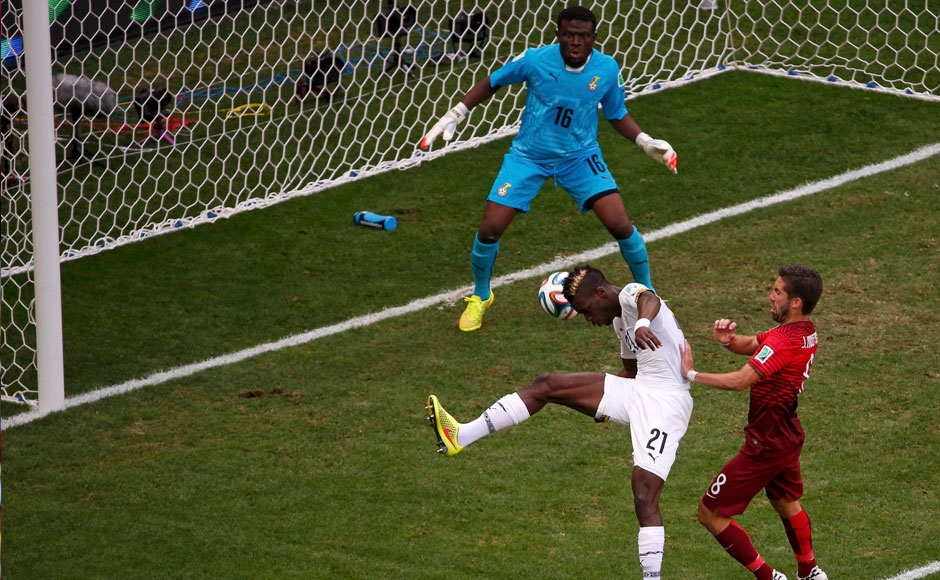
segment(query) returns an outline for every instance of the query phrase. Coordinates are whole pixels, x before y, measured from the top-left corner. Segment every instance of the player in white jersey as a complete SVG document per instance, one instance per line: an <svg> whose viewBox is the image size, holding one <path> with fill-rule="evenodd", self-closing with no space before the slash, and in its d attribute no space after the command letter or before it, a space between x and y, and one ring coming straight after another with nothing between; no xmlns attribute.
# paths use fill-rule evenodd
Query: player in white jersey
<svg viewBox="0 0 940 580"><path fill-rule="evenodd" d="M429 395L427 408L429 420L438 442L438 450L448 456L456 455L465 447L485 436L524 421L550 403L566 406L592 417L598 422L612 421L630 427L634 465L631 480L635 511L639 524L638 551L644 578L660 578L664 545L664 529L658 499L675 459L679 442L687 430L693 406L688 382L682 373L680 346L685 344L685 338L671 309L650 289L636 282L621 289L611 284L600 271L589 266L577 266L568 276L564 285L564 293L569 302L587 321L599 326L612 325L619 340L623 368L618 375L595 373L543 374L522 390L502 397L474 421L460 424L443 409L435 395Z"/></svg>
<svg viewBox="0 0 940 580"><path fill-rule="evenodd" d="M596 37L597 19L591 11L581 6L569 6L561 11L557 19L556 44L528 49L475 84L454 108L433 125L421 142L421 149L428 149L438 136L450 142L458 125L474 107L490 99L503 86L525 83L527 98L519 130L491 188L471 251L474 290L458 323L460 331L473 331L481 328L483 316L495 301L490 284L501 237L518 213L526 213L545 182L550 178L573 198L582 212L593 211L617 242L621 253L636 281L652 289L648 252L642 237L627 215L616 180L609 170L597 141L599 105L612 128L675 173L678 156L667 141L652 138L642 130L624 106L624 83L616 60L593 48Z"/></svg>

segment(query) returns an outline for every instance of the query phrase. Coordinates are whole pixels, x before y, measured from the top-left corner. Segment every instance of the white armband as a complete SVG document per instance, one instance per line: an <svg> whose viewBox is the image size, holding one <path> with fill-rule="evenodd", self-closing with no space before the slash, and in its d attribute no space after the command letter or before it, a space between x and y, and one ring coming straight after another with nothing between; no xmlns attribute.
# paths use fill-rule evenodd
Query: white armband
<svg viewBox="0 0 940 580"><path fill-rule="evenodd" d="M695 379L698 373L694 370L688 370L690 371L686 374L686 378L691 382L695 382Z"/></svg>
<svg viewBox="0 0 940 580"><path fill-rule="evenodd" d="M634 332L635 331L642 327L649 327L650 325L650 320L647 318L641 318L636 321L634 328Z"/></svg>

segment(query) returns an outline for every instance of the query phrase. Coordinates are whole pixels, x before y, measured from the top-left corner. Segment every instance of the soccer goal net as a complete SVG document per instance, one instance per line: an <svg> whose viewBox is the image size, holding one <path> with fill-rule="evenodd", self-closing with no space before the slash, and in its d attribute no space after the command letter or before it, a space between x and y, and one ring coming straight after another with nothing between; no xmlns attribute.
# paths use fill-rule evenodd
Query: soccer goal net
<svg viewBox="0 0 940 580"><path fill-rule="evenodd" d="M31 115L55 115L61 260L73 260L145 238L203 224L389 170L404 168L516 132L524 99L523 89L506 91L473 113L449 147L422 154L416 147L428 125L449 109L474 82L527 47L554 42L555 18L562 4L518 1L342 0L124 0L49 1L55 92L54 111L26 111L22 0L0 0L0 60L3 74L2 213L2 400L35 403L37 394L32 222L26 129ZM625 99L739 68L935 99L940 88L938 7L919 0L814 0L722 0L664 1L601 0L591 6L599 20L598 48L621 61Z"/></svg>

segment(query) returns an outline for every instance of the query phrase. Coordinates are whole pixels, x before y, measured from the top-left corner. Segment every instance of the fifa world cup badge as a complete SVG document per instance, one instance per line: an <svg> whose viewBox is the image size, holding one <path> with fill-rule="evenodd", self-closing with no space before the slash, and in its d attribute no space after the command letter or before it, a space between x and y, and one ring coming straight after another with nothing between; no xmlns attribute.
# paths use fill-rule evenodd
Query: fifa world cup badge
<svg viewBox="0 0 940 580"><path fill-rule="evenodd" d="M774 350L770 346L764 345L755 357L761 364L765 364L771 357L774 353Z"/></svg>

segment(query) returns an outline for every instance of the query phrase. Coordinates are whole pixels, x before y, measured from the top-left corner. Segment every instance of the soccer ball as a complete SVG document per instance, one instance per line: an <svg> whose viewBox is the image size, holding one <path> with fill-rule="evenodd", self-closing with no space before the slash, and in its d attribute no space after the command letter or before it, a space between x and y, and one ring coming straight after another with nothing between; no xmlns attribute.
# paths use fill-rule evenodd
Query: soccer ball
<svg viewBox="0 0 940 580"><path fill-rule="evenodd" d="M568 272L556 272L551 274L546 278L542 282L538 292L540 305L545 312L553 317L564 320L574 318L578 314L568 302L563 294L563 284L568 275Z"/></svg>

